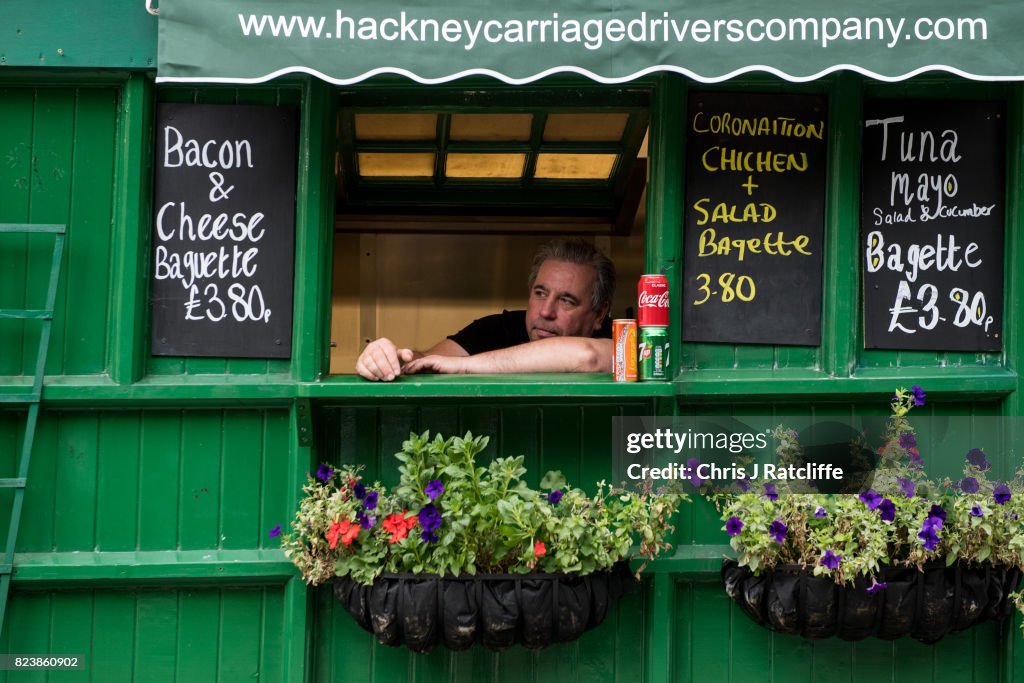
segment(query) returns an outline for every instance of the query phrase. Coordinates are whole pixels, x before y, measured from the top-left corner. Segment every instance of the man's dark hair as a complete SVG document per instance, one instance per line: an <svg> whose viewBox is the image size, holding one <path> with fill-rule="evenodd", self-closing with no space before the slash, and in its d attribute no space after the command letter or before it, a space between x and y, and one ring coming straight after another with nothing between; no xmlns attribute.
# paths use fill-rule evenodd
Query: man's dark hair
<svg viewBox="0 0 1024 683"><path fill-rule="evenodd" d="M528 287L532 289L542 264L549 259L594 267L595 277L591 306L595 313L605 304L611 305L616 283L615 267L611 260L595 246L581 240L556 239L542 246L535 255L528 281Z"/></svg>

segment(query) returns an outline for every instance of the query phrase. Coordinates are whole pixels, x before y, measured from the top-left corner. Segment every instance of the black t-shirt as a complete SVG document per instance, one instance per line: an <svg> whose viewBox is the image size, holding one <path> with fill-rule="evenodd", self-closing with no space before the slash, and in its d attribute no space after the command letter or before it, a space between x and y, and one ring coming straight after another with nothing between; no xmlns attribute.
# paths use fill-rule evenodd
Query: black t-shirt
<svg viewBox="0 0 1024 683"><path fill-rule="evenodd" d="M499 314L494 314L475 320L457 333L448 336L471 355L518 345L529 342L525 319L526 310L509 311L504 310ZM611 321L606 317L602 326L593 337L599 338L611 338Z"/></svg>

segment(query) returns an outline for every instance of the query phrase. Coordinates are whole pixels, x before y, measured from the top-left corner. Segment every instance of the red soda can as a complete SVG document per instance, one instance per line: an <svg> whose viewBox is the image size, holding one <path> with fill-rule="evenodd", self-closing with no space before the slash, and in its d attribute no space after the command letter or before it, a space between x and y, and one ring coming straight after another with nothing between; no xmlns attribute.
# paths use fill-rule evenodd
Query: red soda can
<svg viewBox="0 0 1024 683"><path fill-rule="evenodd" d="M669 295L668 284L666 276L657 274L646 274L641 276L638 286L638 316L637 323L639 327L667 327L669 323Z"/></svg>
<svg viewBox="0 0 1024 683"><path fill-rule="evenodd" d="M638 329L635 319L615 319L612 324L613 338L613 380L621 382L638 381L637 342Z"/></svg>

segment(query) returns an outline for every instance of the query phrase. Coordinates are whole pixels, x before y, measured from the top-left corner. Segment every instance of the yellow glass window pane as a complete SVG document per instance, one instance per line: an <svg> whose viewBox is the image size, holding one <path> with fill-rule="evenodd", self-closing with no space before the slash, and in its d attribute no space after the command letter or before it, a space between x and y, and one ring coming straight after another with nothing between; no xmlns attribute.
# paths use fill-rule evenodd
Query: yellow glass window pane
<svg viewBox="0 0 1024 683"><path fill-rule="evenodd" d="M424 114L361 113L360 113L355 113L354 118L356 139L361 141L400 140L434 140L436 136L437 115L428 113Z"/></svg>
<svg viewBox="0 0 1024 683"><path fill-rule="evenodd" d="M543 137L543 141L616 141L621 140L629 116L628 113L554 113L547 116Z"/></svg>
<svg viewBox="0 0 1024 683"><path fill-rule="evenodd" d="M446 176L450 178L518 178L522 176L526 155L521 153L451 153L447 155Z"/></svg>
<svg viewBox="0 0 1024 683"><path fill-rule="evenodd" d="M435 153L374 153L366 152L357 154L360 177L433 177Z"/></svg>
<svg viewBox="0 0 1024 683"><path fill-rule="evenodd" d="M557 153L543 153L538 155L534 177L545 179L598 179L607 180L610 176L618 156L614 154L579 154Z"/></svg>
<svg viewBox="0 0 1024 683"><path fill-rule="evenodd" d="M530 139L531 127L533 118L532 114L453 114L451 119L449 139L456 141L526 141Z"/></svg>

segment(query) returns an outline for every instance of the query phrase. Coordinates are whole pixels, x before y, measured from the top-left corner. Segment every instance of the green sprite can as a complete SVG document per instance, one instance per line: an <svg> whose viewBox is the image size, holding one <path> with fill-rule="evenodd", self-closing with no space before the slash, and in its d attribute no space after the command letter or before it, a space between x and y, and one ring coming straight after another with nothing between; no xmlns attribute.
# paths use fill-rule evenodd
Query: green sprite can
<svg viewBox="0 0 1024 683"><path fill-rule="evenodd" d="M639 376L640 381L654 381L670 379L670 362L668 332L666 327L644 327L639 330L638 356Z"/></svg>

